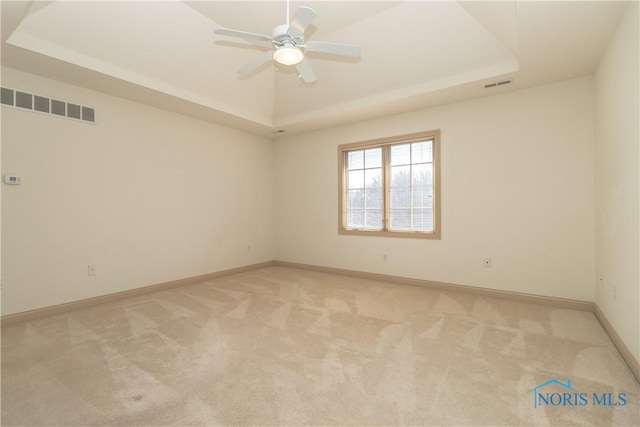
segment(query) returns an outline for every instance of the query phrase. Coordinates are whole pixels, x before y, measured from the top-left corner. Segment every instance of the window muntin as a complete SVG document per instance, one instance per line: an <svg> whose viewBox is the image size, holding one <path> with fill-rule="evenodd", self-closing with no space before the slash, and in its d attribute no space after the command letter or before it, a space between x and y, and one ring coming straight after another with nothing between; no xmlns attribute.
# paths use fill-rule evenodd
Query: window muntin
<svg viewBox="0 0 640 427"><path fill-rule="evenodd" d="M404 230L434 232L433 199L433 139L423 141L419 141L406 144L389 145L390 159L389 163L390 179L389 189L390 193L389 230Z"/></svg>
<svg viewBox="0 0 640 427"><path fill-rule="evenodd" d="M340 196L339 233L344 234L389 235L405 237L440 238L439 222L438 181L439 130L417 134L407 135L391 139L344 145L339 146L340 176Z"/></svg>
<svg viewBox="0 0 640 427"><path fill-rule="evenodd" d="M346 214L346 227L357 229L382 229L383 211L382 176L382 147L350 151L346 153L346 163L347 167L346 174L347 207Z"/></svg>

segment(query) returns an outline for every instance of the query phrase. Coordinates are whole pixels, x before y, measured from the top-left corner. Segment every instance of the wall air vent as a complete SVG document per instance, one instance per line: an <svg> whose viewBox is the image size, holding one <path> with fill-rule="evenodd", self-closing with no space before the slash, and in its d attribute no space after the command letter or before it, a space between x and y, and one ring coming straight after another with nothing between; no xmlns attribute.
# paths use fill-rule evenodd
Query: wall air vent
<svg viewBox="0 0 640 427"><path fill-rule="evenodd" d="M509 84L513 82L513 79L508 79L504 80L487 84L484 85L485 90L486 89L493 88Z"/></svg>
<svg viewBox="0 0 640 427"><path fill-rule="evenodd" d="M95 123L95 109L93 108L38 95L5 87L0 87L0 104L41 113L53 115L87 123Z"/></svg>

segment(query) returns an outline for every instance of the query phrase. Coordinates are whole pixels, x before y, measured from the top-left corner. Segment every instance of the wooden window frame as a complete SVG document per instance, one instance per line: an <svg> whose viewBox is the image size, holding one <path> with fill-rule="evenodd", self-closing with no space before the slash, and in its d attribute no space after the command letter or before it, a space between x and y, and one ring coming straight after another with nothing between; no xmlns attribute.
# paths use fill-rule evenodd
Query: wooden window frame
<svg viewBox="0 0 640 427"><path fill-rule="evenodd" d="M432 239L437 240L441 239L441 203L440 172L441 168L440 157L440 130L430 130L432 131L421 132L386 138L339 145L338 152L338 234L348 235L411 238ZM433 140L432 166L433 170L433 223L434 227L433 231L401 230L395 230L389 229L390 196L390 162L388 154L389 149L384 147L422 141ZM347 203L346 198L347 192L345 187L346 183L346 156L348 152L360 149L367 149L383 147L382 153L383 209L383 229L379 230L346 227L346 209Z"/></svg>

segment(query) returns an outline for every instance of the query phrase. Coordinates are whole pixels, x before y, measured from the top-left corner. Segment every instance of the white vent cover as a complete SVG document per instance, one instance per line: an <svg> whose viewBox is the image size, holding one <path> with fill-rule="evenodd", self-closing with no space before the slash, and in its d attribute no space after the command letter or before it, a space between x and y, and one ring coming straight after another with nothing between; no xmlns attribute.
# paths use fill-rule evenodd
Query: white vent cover
<svg viewBox="0 0 640 427"><path fill-rule="evenodd" d="M91 123L95 123L96 114L94 108L81 105L69 102L62 101L9 88L0 87L0 104L33 111L67 118L79 121Z"/></svg>

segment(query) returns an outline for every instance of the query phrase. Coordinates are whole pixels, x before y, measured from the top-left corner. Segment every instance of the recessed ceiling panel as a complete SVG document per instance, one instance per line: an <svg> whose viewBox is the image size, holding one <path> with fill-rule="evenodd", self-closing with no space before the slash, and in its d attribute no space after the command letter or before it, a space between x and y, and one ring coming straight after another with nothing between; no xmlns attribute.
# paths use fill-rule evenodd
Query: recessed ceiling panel
<svg viewBox="0 0 640 427"><path fill-rule="evenodd" d="M270 60L249 74L239 77L238 70L273 47L270 42L252 42L214 34L214 29L225 27L270 36L274 27L286 22L287 1L65 1L39 2L25 1L2 2L2 65L102 91L196 117L270 135L273 130L283 128L296 131L334 124L496 93L483 90L484 83L511 77L515 83L495 90L507 91L593 73L629 2L486 1L290 1L289 12L292 16L298 6L312 7L318 14L305 33L306 40L360 45L362 52L358 59L307 52L306 60L318 78L314 84L300 82L295 67L277 66Z"/></svg>
<svg viewBox="0 0 640 427"><path fill-rule="evenodd" d="M213 29L219 25L181 2L73 2L59 1L26 17L8 41L12 44L107 74L198 103L227 111L263 123L271 123L273 103L273 77L267 74L246 80L237 79L235 74L238 63L244 62L260 50L253 46L225 51L214 43Z"/></svg>
<svg viewBox="0 0 640 427"><path fill-rule="evenodd" d="M286 73L277 76L275 113L276 121L320 109L347 103L355 105L359 99L393 100L408 87L413 92L434 90L491 77L486 70L496 69L498 74L517 71L517 58L502 42L455 2L405 2L387 10L382 14L374 15L326 36L322 41L353 43L361 46L362 54L359 60L343 60L324 55L308 54L309 61L318 76L318 82L312 86L301 84Z"/></svg>

